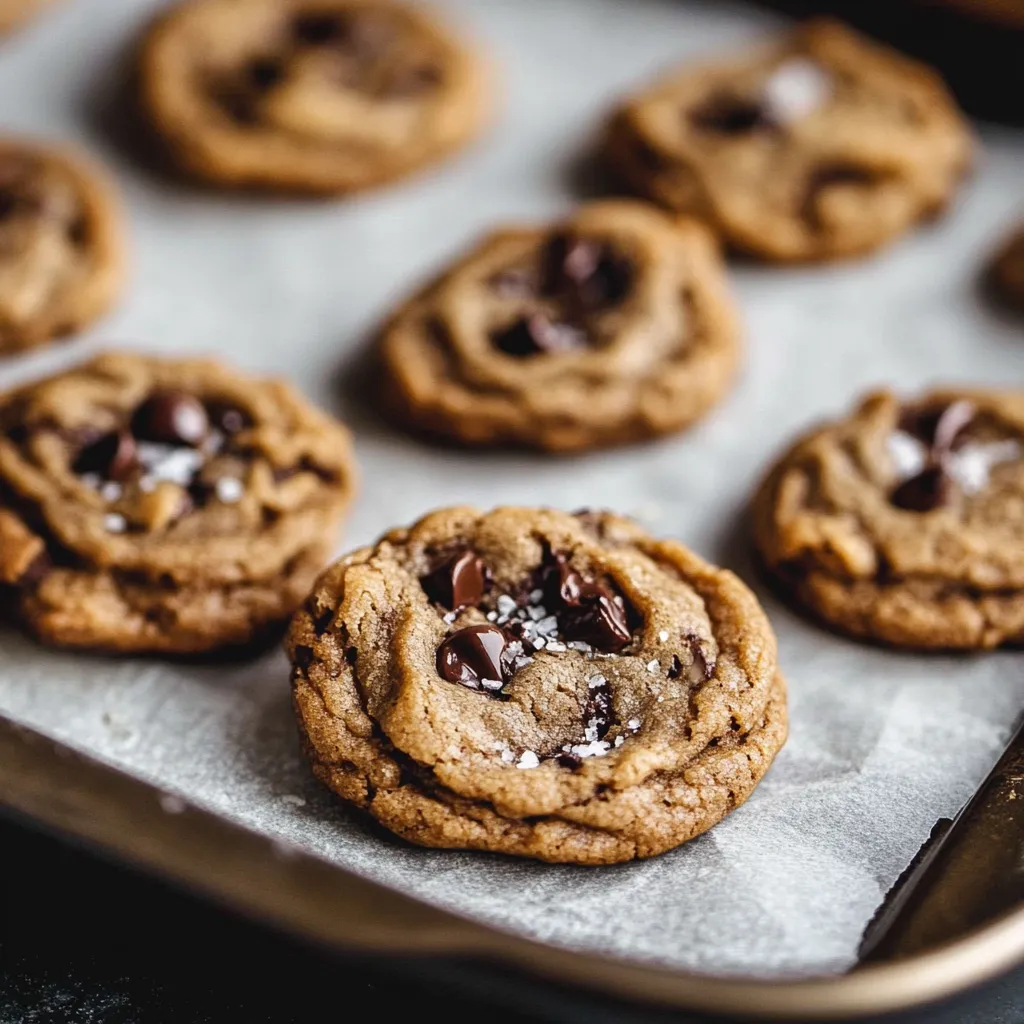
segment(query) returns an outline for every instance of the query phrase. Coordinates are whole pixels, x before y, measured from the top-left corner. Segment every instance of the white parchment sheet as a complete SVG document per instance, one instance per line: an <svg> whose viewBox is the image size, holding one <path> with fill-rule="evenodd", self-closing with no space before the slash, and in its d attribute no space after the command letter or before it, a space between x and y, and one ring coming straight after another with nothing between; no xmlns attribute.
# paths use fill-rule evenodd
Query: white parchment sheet
<svg viewBox="0 0 1024 1024"><path fill-rule="evenodd" d="M114 169L126 195L134 251L130 287L118 312L81 341L2 365L0 386L39 375L112 343L174 353L213 352L252 371L284 372L354 427L364 479L345 545L362 544L436 506L460 502L616 507L752 579L743 531L746 498L759 473L797 430L846 408L863 389L886 381L910 391L933 381L1019 384L1024 370L1024 327L988 308L975 290L976 268L1024 201L1024 134L981 126L985 157L952 214L870 260L820 268L735 267L735 285L747 326L748 353L742 381L702 426L667 442L565 461L535 456L437 450L395 433L354 404L341 384L374 324L408 289L493 223L554 216L580 197L580 160L609 102L662 67L743 43L779 21L753 5L652 0L437 0L495 59L502 109L493 130L468 153L435 172L349 202L288 201L220 195L163 179L119 145L113 95L132 42L155 5L147 0L72 0L0 46L0 127L79 142ZM372 834L315 785L299 756L282 654L240 666L190 666L85 658L43 651L10 630L0 630L0 711L265 833L287 838L345 867L435 903L540 940L704 970L768 974L835 971L851 963L862 927L939 816L953 814L992 765L1024 698L1024 672L1019 654L958 658L906 656L846 642L802 621L758 587L781 637L781 662L791 684L791 741L748 804L704 837L654 861L604 869L556 867L484 855L422 851Z"/></svg>

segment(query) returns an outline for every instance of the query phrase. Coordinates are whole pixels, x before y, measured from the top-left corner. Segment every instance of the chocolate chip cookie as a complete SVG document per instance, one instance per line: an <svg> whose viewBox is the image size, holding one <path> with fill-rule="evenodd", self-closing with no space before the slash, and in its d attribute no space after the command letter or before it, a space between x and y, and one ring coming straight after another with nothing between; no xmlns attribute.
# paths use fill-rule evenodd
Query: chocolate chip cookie
<svg viewBox="0 0 1024 1024"><path fill-rule="evenodd" d="M142 54L142 97L155 124L183 168L216 183L314 193L345 193L395 179L445 156L479 132L488 109L485 74L478 58L421 8L385 0L187 0L160 19L148 35Z"/></svg>
<svg viewBox="0 0 1024 1024"><path fill-rule="evenodd" d="M0 355L16 352L71 333L95 320L109 308L119 292L123 276L123 253L121 220L111 188L95 169L76 157L27 141L0 138Z"/></svg>
<svg viewBox="0 0 1024 1024"><path fill-rule="evenodd" d="M793 599L841 631L894 645L926 649L982 649L1024 641L1024 392L938 391L906 404L887 391L867 397L850 418L820 428L796 444L772 470L755 501L756 542L767 569Z"/></svg>
<svg viewBox="0 0 1024 1024"><path fill-rule="evenodd" d="M385 403L400 421L419 431L468 444L530 446L559 452L621 444L680 430L700 417L721 398L732 382L739 356L739 331L717 247L704 227L632 201L593 203L553 226L504 229L494 232L402 308L382 332L381 347L386 380Z"/></svg>
<svg viewBox="0 0 1024 1024"><path fill-rule="evenodd" d="M353 471L348 432L281 382L248 379L212 361L160 359L131 354L108 354L67 372L0 397L0 597L38 638L54 645L121 652L192 653L257 643L292 614L331 553L335 532L351 495Z"/></svg>
<svg viewBox="0 0 1024 1024"><path fill-rule="evenodd" d="M989 268L989 279L999 298L1004 302L1024 312L1024 225L1021 225L1006 241L998 251Z"/></svg>
<svg viewBox="0 0 1024 1024"><path fill-rule="evenodd" d="M496 851L556 862L599 864L649 857L672 848L710 828L749 796L786 738L786 688L777 667L775 635L755 598L737 578L702 561L677 542L654 540L633 523L611 514L504 508L486 514L466 507L439 511L348 556L324 573L293 622L287 643L299 724L316 776L339 795L408 840L425 846Z"/></svg>
<svg viewBox="0 0 1024 1024"><path fill-rule="evenodd" d="M870 251L947 206L971 159L971 137L965 121L941 80L930 69L860 36L835 21L817 20L805 24L783 39L731 60L678 71L624 104L611 120L605 150L612 167L637 191L670 208L704 218L733 247L772 261L822 260Z"/></svg>

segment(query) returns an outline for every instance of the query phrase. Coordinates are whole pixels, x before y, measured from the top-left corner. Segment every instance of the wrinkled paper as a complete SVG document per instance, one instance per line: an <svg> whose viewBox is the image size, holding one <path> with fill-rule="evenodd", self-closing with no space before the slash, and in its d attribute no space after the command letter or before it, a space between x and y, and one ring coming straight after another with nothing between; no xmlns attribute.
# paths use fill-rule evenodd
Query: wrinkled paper
<svg viewBox="0 0 1024 1024"><path fill-rule="evenodd" d="M439 505L514 503L616 508L752 579L745 530L745 507L756 478L797 430L847 408L862 389L886 382L911 391L932 382L1019 383L1024 328L985 305L976 288L977 268L1020 205L1024 134L981 127L987 157L950 215L867 260L817 268L735 267L735 286L747 327L747 360L739 386L701 426L676 440L567 460L503 453L462 453L428 447L388 429L356 401L350 381L371 330L396 300L491 224L554 216L593 187L585 156L603 113L617 96L673 61L701 58L757 36L778 20L753 6L641 0L437 0L493 56L499 113L491 133L445 167L348 202L296 201L220 194L166 179L135 152L118 101L127 57L153 2L81 0L54 8L1 47L0 120L6 129L77 142L116 171L129 210L133 253L129 286L118 312L80 341L3 364L0 385L31 378L114 343L173 353L214 352L252 371L284 372L355 428L364 482L345 540L354 546ZM836 971L851 963L862 928L939 817L954 814L993 763L1024 698L1024 672L1013 654L960 658L901 655L838 639L799 619L756 584L778 630L791 693L791 741L749 803L701 839L650 862L600 869L550 866L485 855L420 850L370 833L313 782L299 755L282 654L239 666L192 666L80 657L41 650L10 630L0 630L0 711L262 833L285 838L346 868L433 903L547 942L701 970L768 974Z"/></svg>

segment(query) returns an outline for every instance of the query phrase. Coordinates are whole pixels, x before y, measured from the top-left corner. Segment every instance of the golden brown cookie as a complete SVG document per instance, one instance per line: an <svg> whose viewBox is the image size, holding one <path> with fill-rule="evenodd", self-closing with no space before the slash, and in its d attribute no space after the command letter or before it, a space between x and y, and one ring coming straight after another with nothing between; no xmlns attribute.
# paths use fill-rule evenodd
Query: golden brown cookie
<svg viewBox="0 0 1024 1024"><path fill-rule="evenodd" d="M142 55L142 97L155 124L180 164L200 177L223 184L326 194L346 193L397 178L447 155L479 132L489 107L482 62L420 7L391 0L186 0L157 21L146 39Z"/></svg>
<svg viewBox="0 0 1024 1024"><path fill-rule="evenodd" d="M91 165L38 143L4 138L0 142L0 354L14 353L71 333L95 320L111 306L122 285L124 265L121 218L110 186Z"/></svg>
<svg viewBox="0 0 1024 1024"><path fill-rule="evenodd" d="M409 528L388 533L375 546L356 551L326 571L295 618L287 641L298 719L314 772L331 789L407 840L426 846L496 851L557 862L600 864L654 856L709 829L748 797L786 739L786 688L777 667L775 635L755 598L734 575L706 564L677 542L654 540L630 521L605 513L506 508L487 513L456 507L433 513Z"/></svg>
<svg viewBox="0 0 1024 1024"><path fill-rule="evenodd" d="M772 470L754 502L756 542L765 566L789 596L828 623L853 635L899 646L926 649L980 649L1024 642L1024 392L936 391L906 405L888 391L868 396L850 418L821 427L797 443Z"/></svg>
<svg viewBox="0 0 1024 1024"><path fill-rule="evenodd" d="M387 404L404 424L429 434L477 445L525 445L558 452L623 444L683 429L700 417L723 396L733 380L739 356L739 330L718 249L704 227L637 202L621 201L585 205L568 219L549 226L509 228L492 233L407 303L383 330L381 341Z"/></svg>
<svg viewBox="0 0 1024 1024"><path fill-rule="evenodd" d="M935 72L832 21L815 19L782 38L736 58L678 70L624 104L610 121L605 150L610 163L631 187L671 209L705 219L731 246L766 259L789 261L822 260L871 251L947 206L971 159L971 133L948 91Z"/></svg>
<svg viewBox="0 0 1024 1024"><path fill-rule="evenodd" d="M329 556L353 487L353 466L348 432L280 381L248 379L212 361L162 359L131 354L109 354L0 398L0 594L33 634L53 645L121 652L190 653L254 643L290 616Z"/></svg>
<svg viewBox="0 0 1024 1024"><path fill-rule="evenodd" d="M989 270L989 279L999 298L1003 301L1019 310L1024 311L1024 226L1020 226L1002 245L991 262Z"/></svg>

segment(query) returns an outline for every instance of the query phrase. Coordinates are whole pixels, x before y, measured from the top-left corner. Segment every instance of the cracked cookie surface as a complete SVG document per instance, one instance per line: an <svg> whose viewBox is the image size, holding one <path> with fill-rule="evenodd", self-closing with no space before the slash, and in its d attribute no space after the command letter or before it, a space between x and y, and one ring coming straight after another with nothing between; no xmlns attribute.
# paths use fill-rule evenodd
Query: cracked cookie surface
<svg viewBox="0 0 1024 1024"><path fill-rule="evenodd" d="M33 347L78 330L107 311L121 287L124 261L120 217L111 188L94 168L73 157L33 142L0 138L0 355Z"/></svg>
<svg viewBox="0 0 1024 1024"><path fill-rule="evenodd" d="M120 652L193 653L257 643L292 614L331 553L337 528L351 496L353 467L347 430L306 403L289 385L271 380L252 380L208 360L173 360L129 354L107 354L64 373L0 396L0 598L35 636L53 645Z"/></svg>
<svg viewBox="0 0 1024 1024"><path fill-rule="evenodd" d="M888 391L868 396L851 417L816 430L795 445L769 474L754 502L756 543L765 565L789 596L830 624L853 635L899 646L926 649L980 649L1024 642L1024 393L989 391L937 391L905 404Z"/></svg>
<svg viewBox="0 0 1024 1024"><path fill-rule="evenodd" d="M223 184L328 194L350 192L401 177L458 149L480 130L488 112L488 87L481 61L420 7L387 0L186 0L158 20L147 37L142 54L142 94L150 115L178 162L196 175Z"/></svg>
<svg viewBox="0 0 1024 1024"><path fill-rule="evenodd" d="M706 564L677 542L654 540L628 520L606 513L504 508L488 513L456 507L436 512L339 561L322 575L294 621L287 642L297 716L314 773L339 796L370 813L393 832L420 845L496 851L557 862L608 863L656 855L702 833L747 799L786 738L786 701L773 632L755 598L734 575Z"/></svg>
<svg viewBox="0 0 1024 1024"><path fill-rule="evenodd" d="M496 230L404 305L383 330L380 341L387 404L400 422L426 434L474 445L518 445L567 452L633 442L682 429L706 413L725 393L734 377L739 356L739 328L715 242L701 225L630 200L587 204L565 220L549 226Z"/></svg>
<svg viewBox="0 0 1024 1024"><path fill-rule="evenodd" d="M774 261L814 261L869 252L947 206L971 161L971 132L942 81L930 69L824 18L805 23L783 39L736 58L676 71L623 105L610 121L605 146L608 161L630 187L667 207L706 220L731 247Z"/></svg>

